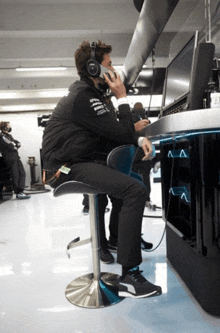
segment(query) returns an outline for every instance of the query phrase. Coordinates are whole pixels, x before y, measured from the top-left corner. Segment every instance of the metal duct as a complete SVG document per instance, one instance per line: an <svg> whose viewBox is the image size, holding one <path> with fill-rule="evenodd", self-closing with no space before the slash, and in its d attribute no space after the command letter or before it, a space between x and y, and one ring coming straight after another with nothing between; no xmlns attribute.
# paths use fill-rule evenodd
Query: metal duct
<svg viewBox="0 0 220 333"><path fill-rule="evenodd" d="M142 7L136 27L125 59L123 71L122 78L127 88L131 87L141 70L143 65L146 61L149 55L153 49L155 44L163 30L168 20L177 4L179 0L145 0Z"/></svg>

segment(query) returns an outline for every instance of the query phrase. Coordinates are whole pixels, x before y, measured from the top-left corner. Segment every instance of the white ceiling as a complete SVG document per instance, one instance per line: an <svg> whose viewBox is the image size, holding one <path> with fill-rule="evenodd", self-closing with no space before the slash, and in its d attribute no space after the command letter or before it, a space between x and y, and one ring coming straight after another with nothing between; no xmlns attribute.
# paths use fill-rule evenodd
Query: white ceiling
<svg viewBox="0 0 220 333"><path fill-rule="evenodd" d="M86 39L91 42L100 39L113 46L112 59L114 65L123 65L140 14L136 9L132 0L0 0L0 43L1 47L0 58L0 74L3 79L0 82L0 93L18 91L25 91L26 96L28 91L58 89L67 88L71 82L77 78L73 55L79 44ZM156 58L155 67L166 67L173 57L184 45L196 30L201 31L206 24L204 3L210 0L180 0L165 27L156 44ZM16 72L15 67L46 67L63 66L68 67L67 71L55 72ZM219 1L211 0L211 12L214 12ZM152 67L151 56L146 62L147 67ZM5 97L0 104L5 105L10 102ZM30 103L31 95L29 99L23 98L23 103ZM215 43L219 44L219 37L216 33ZM9 103L19 103L16 98ZM43 103L47 100L38 99L39 103ZM216 51L220 55L217 44Z"/></svg>

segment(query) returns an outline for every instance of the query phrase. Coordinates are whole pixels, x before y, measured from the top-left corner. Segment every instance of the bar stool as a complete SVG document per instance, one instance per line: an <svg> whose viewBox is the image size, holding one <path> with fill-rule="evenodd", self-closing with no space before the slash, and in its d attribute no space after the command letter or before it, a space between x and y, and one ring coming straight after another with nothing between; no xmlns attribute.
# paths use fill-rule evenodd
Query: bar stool
<svg viewBox="0 0 220 333"><path fill-rule="evenodd" d="M117 282L119 279L118 275L110 273L100 273L99 242L97 204L97 194L103 193L101 191L86 184L75 181L67 181L54 189L54 196L57 197L61 195L77 193L86 194L90 195L89 196L90 226L91 238L82 241L78 238L69 243L67 247L68 252L72 248L86 244L91 242L93 263L93 273L78 277L69 284L66 288L65 294L67 299L73 304L83 307L90 308L99 308L109 306L117 303L123 300L117 294Z"/></svg>
<svg viewBox="0 0 220 333"><path fill-rule="evenodd" d="M117 291L119 276L111 273L100 273L100 264L99 251L100 247L99 242L98 221L97 200L97 195L103 193L99 190L87 184L76 181L67 181L55 188L53 194L56 197L66 194L72 194L77 193L89 195L90 228L91 236L92 237L81 241L79 237L68 244L67 249L68 255L71 248L80 246L91 242L92 247L93 269L93 273L88 274L79 277L74 280L66 287L65 294L66 298L73 304L87 308L97 308L106 307L120 302L123 298L121 298L117 295ZM133 160L135 153L135 147L132 145L125 145L113 149L108 156L107 161L107 165L124 173L130 174Z"/></svg>

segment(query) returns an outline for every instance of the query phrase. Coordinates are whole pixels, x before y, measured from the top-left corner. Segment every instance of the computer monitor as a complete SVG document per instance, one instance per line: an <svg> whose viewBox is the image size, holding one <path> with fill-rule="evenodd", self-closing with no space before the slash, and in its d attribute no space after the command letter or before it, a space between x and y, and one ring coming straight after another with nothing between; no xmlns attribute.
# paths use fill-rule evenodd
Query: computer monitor
<svg viewBox="0 0 220 333"><path fill-rule="evenodd" d="M189 93L190 89L191 80L191 76L194 62L195 52L198 42L198 32L196 32L190 39L187 43L175 57L168 66L166 70L166 74L164 83L162 105L162 110L167 108L171 105L178 101Z"/></svg>

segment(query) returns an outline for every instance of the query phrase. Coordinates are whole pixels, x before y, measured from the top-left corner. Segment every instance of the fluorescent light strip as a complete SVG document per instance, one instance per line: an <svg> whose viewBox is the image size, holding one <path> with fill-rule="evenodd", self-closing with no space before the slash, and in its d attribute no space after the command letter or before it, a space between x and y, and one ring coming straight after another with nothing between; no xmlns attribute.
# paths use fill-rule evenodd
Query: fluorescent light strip
<svg viewBox="0 0 220 333"><path fill-rule="evenodd" d="M3 99L29 99L29 100L33 98L57 98L62 97L68 93L68 89L51 89L39 90L35 89L37 90L23 90L25 91L20 90L9 92L8 91L4 92L0 91L0 100Z"/></svg>
<svg viewBox="0 0 220 333"><path fill-rule="evenodd" d="M22 72L31 71L63 71L67 70L67 67L39 67L27 68L23 68L19 67L14 70Z"/></svg>
<svg viewBox="0 0 220 333"><path fill-rule="evenodd" d="M54 104L50 103L52 104L38 104L24 105L20 105L4 106L0 106L0 112L8 112L31 111L46 110L50 110L55 108L56 106L56 104Z"/></svg>

